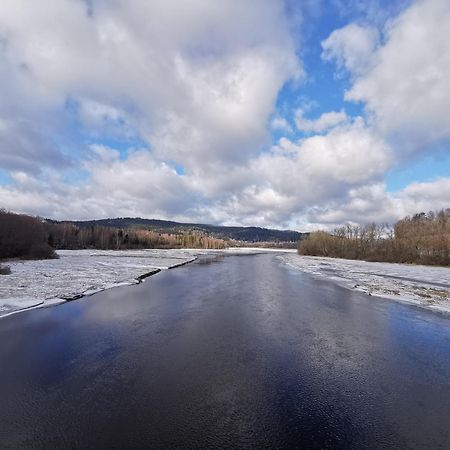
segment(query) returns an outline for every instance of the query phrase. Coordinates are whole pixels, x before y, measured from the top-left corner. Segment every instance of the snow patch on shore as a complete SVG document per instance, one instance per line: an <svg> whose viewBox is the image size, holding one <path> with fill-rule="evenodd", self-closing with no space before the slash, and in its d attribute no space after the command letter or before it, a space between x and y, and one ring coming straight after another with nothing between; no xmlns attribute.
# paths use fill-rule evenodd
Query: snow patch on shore
<svg viewBox="0 0 450 450"><path fill-rule="evenodd" d="M135 284L140 282L146 275L187 263L196 259L198 252L181 250L143 250L121 251L79 250L70 250L66 251L58 251L59 259L31 261L13 261L8 263L11 269L11 274L0 277L0 316L8 315L13 312L34 307L43 307L88 295L117 286Z"/></svg>
<svg viewBox="0 0 450 450"><path fill-rule="evenodd" d="M372 295L410 303L419 306L444 312L450 313L450 268L401 264L371 262L333 258L303 256L291 253L280 255L281 260L292 268L308 273L316 277L331 280L347 288L363 292Z"/></svg>
<svg viewBox="0 0 450 450"><path fill-rule="evenodd" d="M200 255L244 255L264 253L281 250L254 248L232 248L224 250L181 249L164 250L160 249L136 250L61 250L57 252L60 258L52 260L22 261L7 262L11 269L11 274L0 276L0 317L28 309L49 306L96 293L114 287L139 283L148 276L160 271L177 267L196 260Z"/></svg>

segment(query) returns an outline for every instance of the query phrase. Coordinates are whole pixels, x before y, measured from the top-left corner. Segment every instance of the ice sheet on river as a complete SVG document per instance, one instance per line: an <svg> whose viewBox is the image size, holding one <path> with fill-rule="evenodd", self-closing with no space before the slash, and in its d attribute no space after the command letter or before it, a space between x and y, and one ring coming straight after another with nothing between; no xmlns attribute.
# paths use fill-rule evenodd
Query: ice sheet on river
<svg viewBox="0 0 450 450"><path fill-rule="evenodd" d="M251 254L271 251L266 249L250 248L235 248L227 250L209 250L185 249L163 250L158 249L140 250L107 251L97 250L74 250L58 251L60 258L53 260L25 261L16 261L7 263L11 269L11 275L0 275L0 317L27 308L48 306L117 286L138 283L140 278L157 271L171 268L195 260L199 255L212 254Z"/></svg>
<svg viewBox="0 0 450 450"><path fill-rule="evenodd" d="M373 295L402 301L437 310L450 312L450 268L400 264L370 262L331 258L302 256L290 253L279 256L285 263L294 268L313 275L317 277L330 279L348 288L358 290Z"/></svg>
<svg viewBox="0 0 450 450"><path fill-rule="evenodd" d="M26 261L8 262L12 274L0 276L0 316L18 310L35 306L44 306L64 301L82 295L87 295L119 285L139 283L139 277L156 271L170 268L193 260L199 252L188 250L148 250L124 251L72 250L70 251L58 251L60 258L52 260Z"/></svg>

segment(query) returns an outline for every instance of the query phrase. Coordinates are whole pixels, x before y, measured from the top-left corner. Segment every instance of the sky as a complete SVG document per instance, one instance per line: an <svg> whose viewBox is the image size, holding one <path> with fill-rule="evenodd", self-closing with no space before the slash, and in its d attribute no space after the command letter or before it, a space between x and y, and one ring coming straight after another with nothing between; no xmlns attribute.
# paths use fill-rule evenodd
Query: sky
<svg viewBox="0 0 450 450"><path fill-rule="evenodd" d="M0 5L0 208L56 219L92 219L110 217L142 217L230 225L252 225L301 230L330 229L343 223L392 222L407 215L450 207L450 0L101 0L1 0Z"/></svg>

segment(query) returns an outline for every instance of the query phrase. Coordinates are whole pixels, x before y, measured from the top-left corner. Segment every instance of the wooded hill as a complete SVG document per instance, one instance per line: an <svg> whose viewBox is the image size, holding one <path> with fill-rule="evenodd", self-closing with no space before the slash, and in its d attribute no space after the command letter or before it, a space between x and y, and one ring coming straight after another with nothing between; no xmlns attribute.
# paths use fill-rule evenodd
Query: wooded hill
<svg viewBox="0 0 450 450"><path fill-rule="evenodd" d="M104 219L88 221L75 221L67 222L82 228L97 226L126 229L132 228L150 230L158 233L181 234L197 234L218 239L236 241L237 246L241 242L246 244L271 243L294 248L296 244L304 234L296 231L286 230L279 230L256 227L245 227L223 226L193 223L184 223L154 219L132 218L115 218L113 219ZM49 222L58 223L55 220Z"/></svg>
<svg viewBox="0 0 450 450"><path fill-rule="evenodd" d="M13 258L40 259L57 257L54 249L99 249L108 250L158 248L186 248L219 249L228 247L252 245L295 248L300 233L252 227L223 227L199 224L185 224L168 221L126 218L76 222L66 221L62 222L23 215L0 210L0 260Z"/></svg>

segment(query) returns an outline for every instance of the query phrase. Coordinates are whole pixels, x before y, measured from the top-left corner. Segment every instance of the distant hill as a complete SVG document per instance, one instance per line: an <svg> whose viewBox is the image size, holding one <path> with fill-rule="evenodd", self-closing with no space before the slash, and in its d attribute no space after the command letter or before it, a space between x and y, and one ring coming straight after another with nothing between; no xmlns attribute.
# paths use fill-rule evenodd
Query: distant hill
<svg viewBox="0 0 450 450"><path fill-rule="evenodd" d="M190 223L182 223L171 221L153 219L131 218L124 218L105 219L86 221L73 221L69 222L81 227L100 226L118 228L141 228L163 233L183 234L184 233L199 233L216 238L233 240L256 244L265 242L280 243L296 243L306 234L295 231L287 230L279 230L257 227L246 227L220 226L204 224Z"/></svg>

